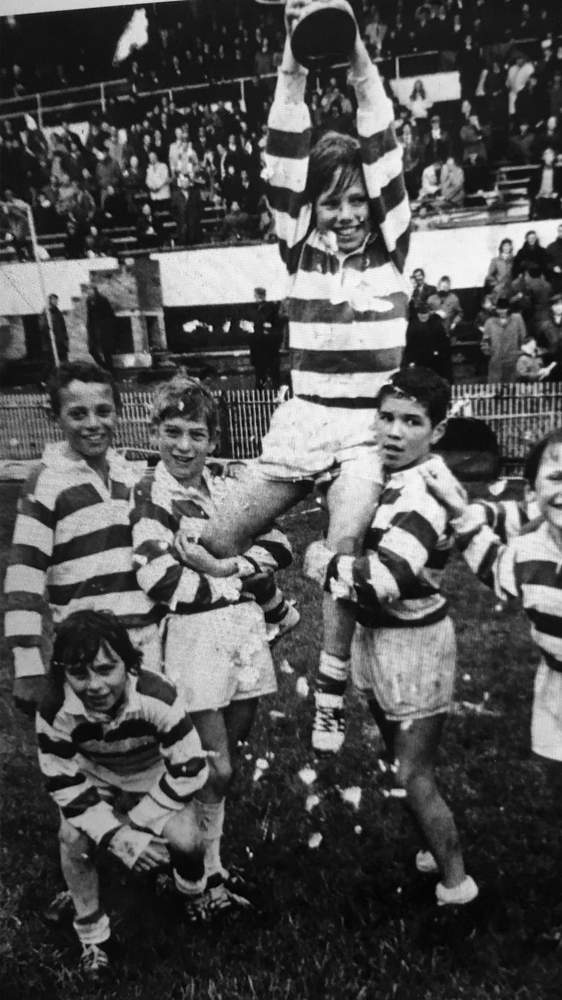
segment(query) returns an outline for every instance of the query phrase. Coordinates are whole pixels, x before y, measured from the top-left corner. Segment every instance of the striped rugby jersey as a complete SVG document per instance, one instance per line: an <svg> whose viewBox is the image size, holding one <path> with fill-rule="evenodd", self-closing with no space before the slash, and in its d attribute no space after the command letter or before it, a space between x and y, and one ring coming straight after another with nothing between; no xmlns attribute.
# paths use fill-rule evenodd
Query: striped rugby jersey
<svg viewBox="0 0 562 1000"><path fill-rule="evenodd" d="M157 818L163 810L179 811L208 778L208 765L198 735L173 685L157 674L142 669L137 676L129 674L122 704L113 718L88 715L84 705L67 683L60 694L51 693L44 701L36 717L39 766L46 780L46 788L65 818L99 844L105 845L123 824L110 803L103 800L89 771L105 783L119 787L122 779L140 776L139 790L145 793L142 811L146 823L150 820L152 810ZM165 772L154 778L154 767L163 762ZM149 787L142 783L143 773L147 773ZM134 821L134 807L128 816Z"/></svg>
<svg viewBox="0 0 562 1000"><path fill-rule="evenodd" d="M356 618L365 627L406 627L426 625L444 619L448 610L447 601L440 591L443 574L452 548L452 533L447 529L447 512L430 494L417 466L390 474L383 491L372 524L365 537L365 555L356 558L331 555L329 565L324 558L325 573L323 581L326 591L331 592L331 583L344 580L354 587L357 601ZM347 562L350 569L349 574L344 568ZM314 579L322 578L315 572Z"/></svg>
<svg viewBox="0 0 562 1000"><path fill-rule="evenodd" d="M520 507L518 516L515 502L510 502L511 512L506 512L509 503L495 505L486 502L488 524L481 525L480 504L472 504L462 516L453 523L458 543L471 570L502 599L517 598L530 621L532 638L537 645L547 665L553 670L562 672L562 549L550 530L548 522L539 519L528 524L518 536L510 537L518 531L517 522L524 524L528 516ZM495 530L498 526L505 542Z"/></svg>
<svg viewBox="0 0 562 1000"><path fill-rule="evenodd" d="M279 73L274 100L269 116L266 161L269 201L273 212L280 253L290 279L287 302L293 390L296 396L326 405L370 406L381 385L400 365L405 339L408 294L403 273L409 246L410 210L403 179L401 148L395 136L392 104L386 95L375 65L366 77L354 82L358 103L357 127L374 231L364 247L340 259L334 232L323 234L314 228L313 207L305 196L311 140L311 120L304 98L306 73Z"/></svg>
<svg viewBox="0 0 562 1000"><path fill-rule="evenodd" d="M175 534L181 530L196 538L201 534L202 521L210 518L216 502L234 485L233 479L213 477L206 468L203 472L204 489L185 488L167 471L163 463L159 462L154 470L149 470L134 488L130 515L133 540L133 560L139 585L155 605L163 605L165 609L182 614L198 613L228 606L231 602L224 594L222 587L223 579L210 576L182 565L174 551L173 545ZM272 527L270 531L259 537L254 545L243 556L254 565L256 571L284 568L293 560L289 541L278 528Z"/></svg>
<svg viewBox="0 0 562 1000"><path fill-rule="evenodd" d="M109 479L107 487L81 456L71 450L65 441L46 446L40 465L31 475L22 489L5 583L7 606L5 617L5 634L13 650L16 677L45 673L41 655L42 614L45 610L45 591L54 620L59 621L70 613L84 608L113 611L126 627L142 626L154 619L154 612L144 593L138 587L132 565L132 544L128 514L130 493L136 474L129 464L112 450L108 451ZM31 649L35 652L23 665L20 653Z"/></svg>

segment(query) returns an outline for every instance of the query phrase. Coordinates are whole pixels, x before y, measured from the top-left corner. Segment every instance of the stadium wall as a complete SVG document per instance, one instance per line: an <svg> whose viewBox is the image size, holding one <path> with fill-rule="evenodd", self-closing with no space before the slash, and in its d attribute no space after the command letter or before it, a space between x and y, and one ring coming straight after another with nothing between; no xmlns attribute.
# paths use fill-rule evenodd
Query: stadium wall
<svg viewBox="0 0 562 1000"><path fill-rule="evenodd" d="M153 253L150 259L158 262L161 287L161 304L164 308L238 304L252 301L255 285L265 286L270 299L282 299L285 294L285 276L275 244L256 244L247 246L212 247L187 251ZM512 238L516 249L522 244L525 233L531 228L536 230L543 245L547 245L556 238L557 220L524 222L459 229L427 230L413 233L406 275L415 267L423 266L432 284L443 274L449 274L454 289L481 288L491 258L496 254L500 240L506 237ZM0 265L0 317L16 317L38 314L44 309L37 266L33 263ZM119 260L106 257L71 261L50 261L42 264L46 290L59 294L59 306L64 313L71 310L92 272L119 270Z"/></svg>

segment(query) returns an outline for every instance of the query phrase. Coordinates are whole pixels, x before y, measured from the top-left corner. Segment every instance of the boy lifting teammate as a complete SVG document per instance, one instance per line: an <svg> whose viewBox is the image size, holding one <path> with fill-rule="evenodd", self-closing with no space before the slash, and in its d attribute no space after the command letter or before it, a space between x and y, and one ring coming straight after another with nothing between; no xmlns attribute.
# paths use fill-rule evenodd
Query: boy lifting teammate
<svg viewBox="0 0 562 1000"><path fill-rule="evenodd" d="M390 373L399 367L405 336L408 295L402 274L409 243L410 212L403 182L401 150L394 133L392 105L358 32L351 58L351 81L357 98L357 138L329 131L312 148L310 115L304 99L308 73L292 55L290 36L294 25L309 5L310 0L288 0L285 10L287 36L269 120L266 154L269 200L273 210L280 252L290 280L287 301L294 398L279 406L264 442L262 455L238 484L237 493L220 502L199 538L215 555L232 556L248 547L261 529L305 495L320 480L327 481L328 541L335 552L359 554L380 494L382 472L376 446L373 400ZM324 636L315 693L316 708L312 743L318 752L337 753L344 740L343 702L354 622L347 606L326 595L323 606Z"/></svg>
<svg viewBox="0 0 562 1000"><path fill-rule="evenodd" d="M323 585L329 599L345 599L353 602L358 623L352 646L352 676L357 687L366 694L373 715L384 738L391 767L425 845L416 855L417 870L441 874L435 892L439 905L469 904L479 893L474 880L466 873L455 821L435 782L435 762L444 724L452 702L456 660L455 631L439 584L453 543L446 510L428 491L423 471L429 467L445 467L442 461L431 456L431 449L444 434L450 392L448 383L429 369L412 367L398 372L380 389L377 400L377 430L386 480L371 527L366 533L364 554L355 557L336 553L327 542L314 542L307 552L304 572Z"/></svg>
<svg viewBox="0 0 562 1000"><path fill-rule="evenodd" d="M175 684L206 748L213 753L209 783L196 794L195 808L205 848L205 891L191 902L193 922L211 918L216 913L249 904L222 865L221 846L226 796L231 781L238 744L249 736L259 697L277 690L264 616L282 620L292 611L275 585L272 571L290 564L292 551L285 536L274 527L263 533L242 557L214 558L198 542L199 533L212 517L216 504L229 496L237 485L234 479L213 477L206 464L216 445L218 413L212 394L196 379L178 375L156 393L153 404L152 431L161 459L153 471L149 471L135 488L131 516L134 551L133 558L139 584L155 607L166 613L163 654L166 676ZM174 544L178 531L184 532L182 561Z"/></svg>

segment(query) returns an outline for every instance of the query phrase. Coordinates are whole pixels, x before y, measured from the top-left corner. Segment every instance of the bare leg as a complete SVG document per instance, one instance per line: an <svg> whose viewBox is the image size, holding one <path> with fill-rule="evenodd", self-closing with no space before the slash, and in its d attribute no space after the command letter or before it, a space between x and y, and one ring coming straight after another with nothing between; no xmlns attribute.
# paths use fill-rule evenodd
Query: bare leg
<svg viewBox="0 0 562 1000"><path fill-rule="evenodd" d="M250 468L245 471L239 480L233 481L233 487L224 498L217 501L216 510L211 519L206 522L201 539L202 544L216 557L225 557L239 555L252 545L256 536L270 525L273 520L288 510L306 496L310 489L310 484L297 481L279 481L267 480L260 476L258 471Z"/></svg>
<svg viewBox="0 0 562 1000"><path fill-rule="evenodd" d="M59 831L59 839L61 868L67 886L71 894L75 909L77 918L82 919L90 916L99 910L99 880L97 871L90 857L91 843L87 836L81 833L63 818Z"/></svg>
<svg viewBox="0 0 562 1000"><path fill-rule="evenodd" d="M466 876L458 832L452 813L437 788L434 771L436 755L446 715L441 715L415 720L409 725L398 725L395 733L394 746L395 758L398 764L397 781L407 792L409 805L440 868L442 885L448 888L459 886Z"/></svg>
<svg viewBox="0 0 562 1000"><path fill-rule="evenodd" d="M210 776L204 788L199 790L195 799L195 809L204 851L204 865L207 885L222 881L224 872L221 857L221 845L223 832L225 811L225 797L232 778L232 769L228 736L222 711L209 710L192 713L193 722L198 732L204 749L212 751L217 755L209 760Z"/></svg>

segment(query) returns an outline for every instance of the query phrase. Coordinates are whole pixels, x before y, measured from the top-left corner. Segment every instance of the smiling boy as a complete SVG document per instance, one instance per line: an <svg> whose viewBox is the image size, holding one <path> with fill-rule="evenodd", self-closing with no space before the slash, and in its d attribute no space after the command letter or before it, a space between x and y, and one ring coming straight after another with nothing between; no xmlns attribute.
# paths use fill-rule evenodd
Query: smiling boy
<svg viewBox="0 0 562 1000"><path fill-rule="evenodd" d="M178 375L156 393L153 404L152 432L160 454L160 462L135 488L131 516L137 581L153 604L165 614L164 671L177 688L207 750L214 751L209 782L197 795L195 804L205 846L206 887L199 900L192 903L193 921L208 919L218 912L249 904L245 898L233 890L220 856L226 794L231 781L238 746L249 734L259 698L277 689L262 607L269 607L279 593L272 581L271 600L259 607L253 595L271 581L263 574L290 564L292 554L286 537L274 527L261 535L243 557L216 559L197 543L201 532L208 523L219 500L227 499L235 481L212 476L205 466L217 443L218 413L212 394L196 379ZM183 532L183 560L176 547L176 534Z"/></svg>
<svg viewBox="0 0 562 1000"><path fill-rule="evenodd" d="M386 479L380 502L365 541L365 554L355 558L331 553L324 543L314 543L306 553L305 572L334 597L355 602L357 623L352 646L352 675L355 685L366 695L370 708L384 738L391 764L396 766L396 785L406 793L407 803L428 849L418 852L415 863L420 871L441 873L435 892L439 905L470 903L479 892L474 880L466 874L457 830L453 817L435 782L436 756L446 716L452 702L456 655L454 628L439 586L451 547L446 509L429 494L422 471L432 457L431 450L444 434L450 391L447 382L428 369L411 367L398 372L381 388L377 400L377 432Z"/></svg>
<svg viewBox="0 0 562 1000"><path fill-rule="evenodd" d="M51 410L65 440L47 445L39 465L22 488L5 582L6 599L5 634L13 650L15 671L14 698L21 707L32 708L39 702L44 688L45 668L42 650L42 616L46 609L45 594L55 623L82 607L114 611L130 632L133 642L142 648L145 668L160 670L160 644L154 609L136 582L131 559L131 535L128 514L129 494L136 477L132 468L111 447L118 419L119 397L110 374L93 363L71 362L61 365L49 383Z"/></svg>

